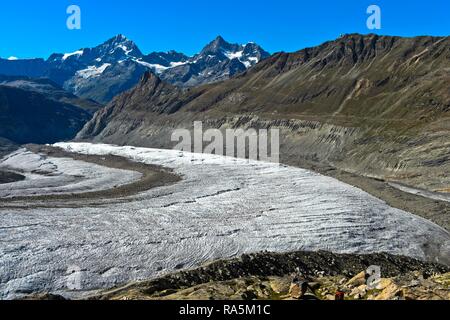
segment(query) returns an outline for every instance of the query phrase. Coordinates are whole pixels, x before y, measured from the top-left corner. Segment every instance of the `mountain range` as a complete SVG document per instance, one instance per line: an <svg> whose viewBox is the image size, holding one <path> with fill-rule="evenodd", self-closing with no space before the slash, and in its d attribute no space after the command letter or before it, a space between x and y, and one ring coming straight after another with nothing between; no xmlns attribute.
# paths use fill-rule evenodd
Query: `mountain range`
<svg viewBox="0 0 450 320"><path fill-rule="evenodd" d="M291 53L278 53L270 56L256 44L233 45L219 37L206 46L200 53L191 57L174 51L144 55L133 42L120 35L93 49L84 49L68 54L54 54L47 60L0 60L0 73L17 74L0 77L1 136L15 143L34 142L46 143L71 139L78 133L77 140L172 149L171 132L178 128L192 128L193 121L203 121L204 128L279 128L281 132L281 162L299 166L322 165L436 192L448 192L450 164L450 90L450 37L436 37L428 36L407 38L390 36L348 34L318 46ZM57 123L50 135L47 123ZM110 101L103 109L96 101ZM30 137L43 137L29 141Z"/></svg>
<svg viewBox="0 0 450 320"><path fill-rule="evenodd" d="M166 81L181 86L193 86L227 79L244 71L270 55L254 42L242 45L228 43L220 36L210 43L198 54L191 57L175 51L163 52L154 52L147 55L143 54L134 42L121 35L117 35L99 46L92 48L84 48L71 53L60 54L56 53L51 55L47 60L41 59L0 59L0 74L12 76L26 76L32 78L47 78L71 93L81 98L94 100L99 103L106 104L115 96L135 86L145 71L152 71Z"/></svg>
<svg viewBox="0 0 450 320"><path fill-rule="evenodd" d="M214 128L224 130L228 128L279 128L281 132L281 159L284 163L303 166L307 163L327 165L354 173L402 183L431 191L444 191L450 183L450 177L444 173L450 171L450 37L421 37L407 38L387 36L350 34L314 47L291 53L277 53L227 81L197 86L188 90L164 81L168 73L161 77L147 72L133 90L120 95L97 113L78 135L78 139L118 144L163 148L172 148L175 143L170 140L172 131L177 128L192 129L194 121L203 121L203 129ZM215 51L213 45L205 52Z"/></svg>

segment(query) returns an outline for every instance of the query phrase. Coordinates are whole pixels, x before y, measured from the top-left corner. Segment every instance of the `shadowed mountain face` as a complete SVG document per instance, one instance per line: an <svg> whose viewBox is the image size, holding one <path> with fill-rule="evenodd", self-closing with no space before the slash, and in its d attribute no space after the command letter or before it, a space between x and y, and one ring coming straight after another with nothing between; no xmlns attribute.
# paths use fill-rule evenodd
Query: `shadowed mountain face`
<svg viewBox="0 0 450 320"><path fill-rule="evenodd" d="M435 191L449 188L450 178L443 173L450 171L450 37L425 37L407 38L351 34L313 48L309 48L293 53L278 53L230 80L189 89L178 89L149 74L132 90L116 98L90 121L79 134L77 138L120 144L130 144L154 147L172 147L171 133L174 128L192 128L194 120L202 120L205 128L259 128L276 127L281 129L281 160L292 165L307 162L327 164L358 173L401 182ZM208 51L215 51L213 44Z"/></svg>
<svg viewBox="0 0 450 320"><path fill-rule="evenodd" d="M39 78L35 79L21 76L6 76L0 75L0 85L21 89L42 94L48 99L63 103L71 104L85 110L92 114L103 106L94 101L82 99L64 90L51 80L44 78Z"/></svg>
<svg viewBox="0 0 450 320"><path fill-rule="evenodd" d="M88 120L92 117L91 113L72 104L53 100L44 94L14 87L0 85L0 137L8 140L0 139L1 146L12 144L9 141L19 144L32 143L38 143L43 144L72 139Z"/></svg>
<svg viewBox="0 0 450 320"><path fill-rule="evenodd" d="M84 48L72 53L60 54L52 54L46 62L42 59L20 60L10 60L0 59L0 74L15 76L42 77L49 78L63 88L80 97L93 100L105 104L115 96L134 87L138 82L143 73L150 71L159 75L167 81L182 86L192 86L227 79L237 73L244 71L270 55L257 45L252 43L245 45L231 44L219 37L203 49L201 53L191 57L175 51L163 52L154 52L144 56L135 43L122 35L119 35L94 48Z"/></svg>

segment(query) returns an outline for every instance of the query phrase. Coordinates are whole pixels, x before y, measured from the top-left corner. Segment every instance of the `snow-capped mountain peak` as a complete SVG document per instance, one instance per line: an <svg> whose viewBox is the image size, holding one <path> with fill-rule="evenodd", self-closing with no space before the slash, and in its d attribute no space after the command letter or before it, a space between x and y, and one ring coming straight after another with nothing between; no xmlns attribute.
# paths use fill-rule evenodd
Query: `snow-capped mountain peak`
<svg viewBox="0 0 450 320"><path fill-rule="evenodd" d="M257 63L261 60L269 56L270 54L265 51L258 45L252 42L250 42L244 45L240 44L233 44L226 41L220 36L219 36L207 45L201 52L201 53L194 57L196 61L209 58L210 61L212 57L217 57L221 62L225 59L231 60L236 59L240 62L247 68L251 67Z"/></svg>
<svg viewBox="0 0 450 320"><path fill-rule="evenodd" d="M135 43L122 35L117 35L98 46L93 48L86 48L80 49L74 52L61 54L52 54L48 60L49 62L72 63L80 63L85 66L92 65L102 65L106 63L115 63L121 60L136 59L143 57L143 55Z"/></svg>
<svg viewBox="0 0 450 320"><path fill-rule="evenodd" d="M143 55L142 54L135 43L124 36L122 35L117 35L104 43L104 44L96 48L102 49L111 53L113 53L117 50L121 50L127 55L135 57L139 57Z"/></svg>
<svg viewBox="0 0 450 320"><path fill-rule="evenodd" d="M211 54L217 54L226 51L235 51L239 49L239 45L235 45L231 44L224 40L222 36L218 35L214 40L204 47L202 51L201 50L200 55Z"/></svg>
<svg viewBox="0 0 450 320"><path fill-rule="evenodd" d="M91 58L95 58L94 60L99 63L114 63L118 61L132 59L139 59L143 57L142 53L135 43L122 35L117 35L100 45L90 50L90 54Z"/></svg>
<svg viewBox="0 0 450 320"><path fill-rule="evenodd" d="M175 67L163 70L161 74L162 79L175 84L185 86L194 86L204 83L224 80L251 67L263 59L269 57L268 53L255 43L239 44L233 44L225 41L223 37L218 36L211 42L198 54L189 59L188 61Z"/></svg>

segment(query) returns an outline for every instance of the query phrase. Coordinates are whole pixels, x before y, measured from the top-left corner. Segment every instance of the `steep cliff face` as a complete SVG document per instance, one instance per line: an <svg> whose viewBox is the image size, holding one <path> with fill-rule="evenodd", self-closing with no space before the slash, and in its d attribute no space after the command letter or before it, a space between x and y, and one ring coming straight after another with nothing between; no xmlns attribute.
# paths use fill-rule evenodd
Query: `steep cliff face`
<svg viewBox="0 0 450 320"><path fill-rule="evenodd" d="M183 90L167 84L148 73L134 89L116 98L90 121L79 134L77 138L111 143L170 148L175 144L170 141L172 129L177 128L193 129L193 121L202 120L204 128L262 128L275 127L281 129L281 160L288 163L298 164L304 161L324 163L358 173L401 182L435 191L441 191L449 187L450 179L446 173L450 170L450 37L427 37L407 38L352 34L313 48L308 48L295 53L278 53L228 81Z"/></svg>

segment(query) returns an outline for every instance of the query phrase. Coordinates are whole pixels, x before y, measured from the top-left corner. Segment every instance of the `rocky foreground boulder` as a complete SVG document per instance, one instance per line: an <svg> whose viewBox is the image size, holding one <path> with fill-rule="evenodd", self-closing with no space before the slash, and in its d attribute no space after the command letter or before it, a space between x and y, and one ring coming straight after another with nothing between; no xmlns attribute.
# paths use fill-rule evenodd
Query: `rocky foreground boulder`
<svg viewBox="0 0 450 320"><path fill-rule="evenodd" d="M349 279L343 276L314 277L308 285L312 288L302 295L297 292L292 284L292 276L278 277L248 277L219 282L212 282L180 290L169 289L149 295L142 295L131 290L126 293L113 297L113 299L127 300L132 299L193 300L300 300L336 300L337 292L343 292L343 300L450 300L450 273L432 276L426 280L421 272L417 271L401 276L381 279L379 285L372 289L365 284L355 286L351 284L343 284Z"/></svg>
<svg viewBox="0 0 450 320"><path fill-rule="evenodd" d="M335 254L327 252L294 252L285 254L265 253L245 255L236 259L215 261L194 270L183 271L153 280L133 284L103 292L91 298L94 299L132 300L161 299L225 300L286 299L318 299L334 300L337 292L343 292L344 299L368 299L379 300L402 299L450 299L450 268L442 265L423 262L409 258L384 254L357 255L349 254ZM293 296L292 292L299 292L292 289L293 280L301 275L309 287L304 295ZM367 268L374 265L381 267L381 278L374 284L368 282Z"/></svg>

